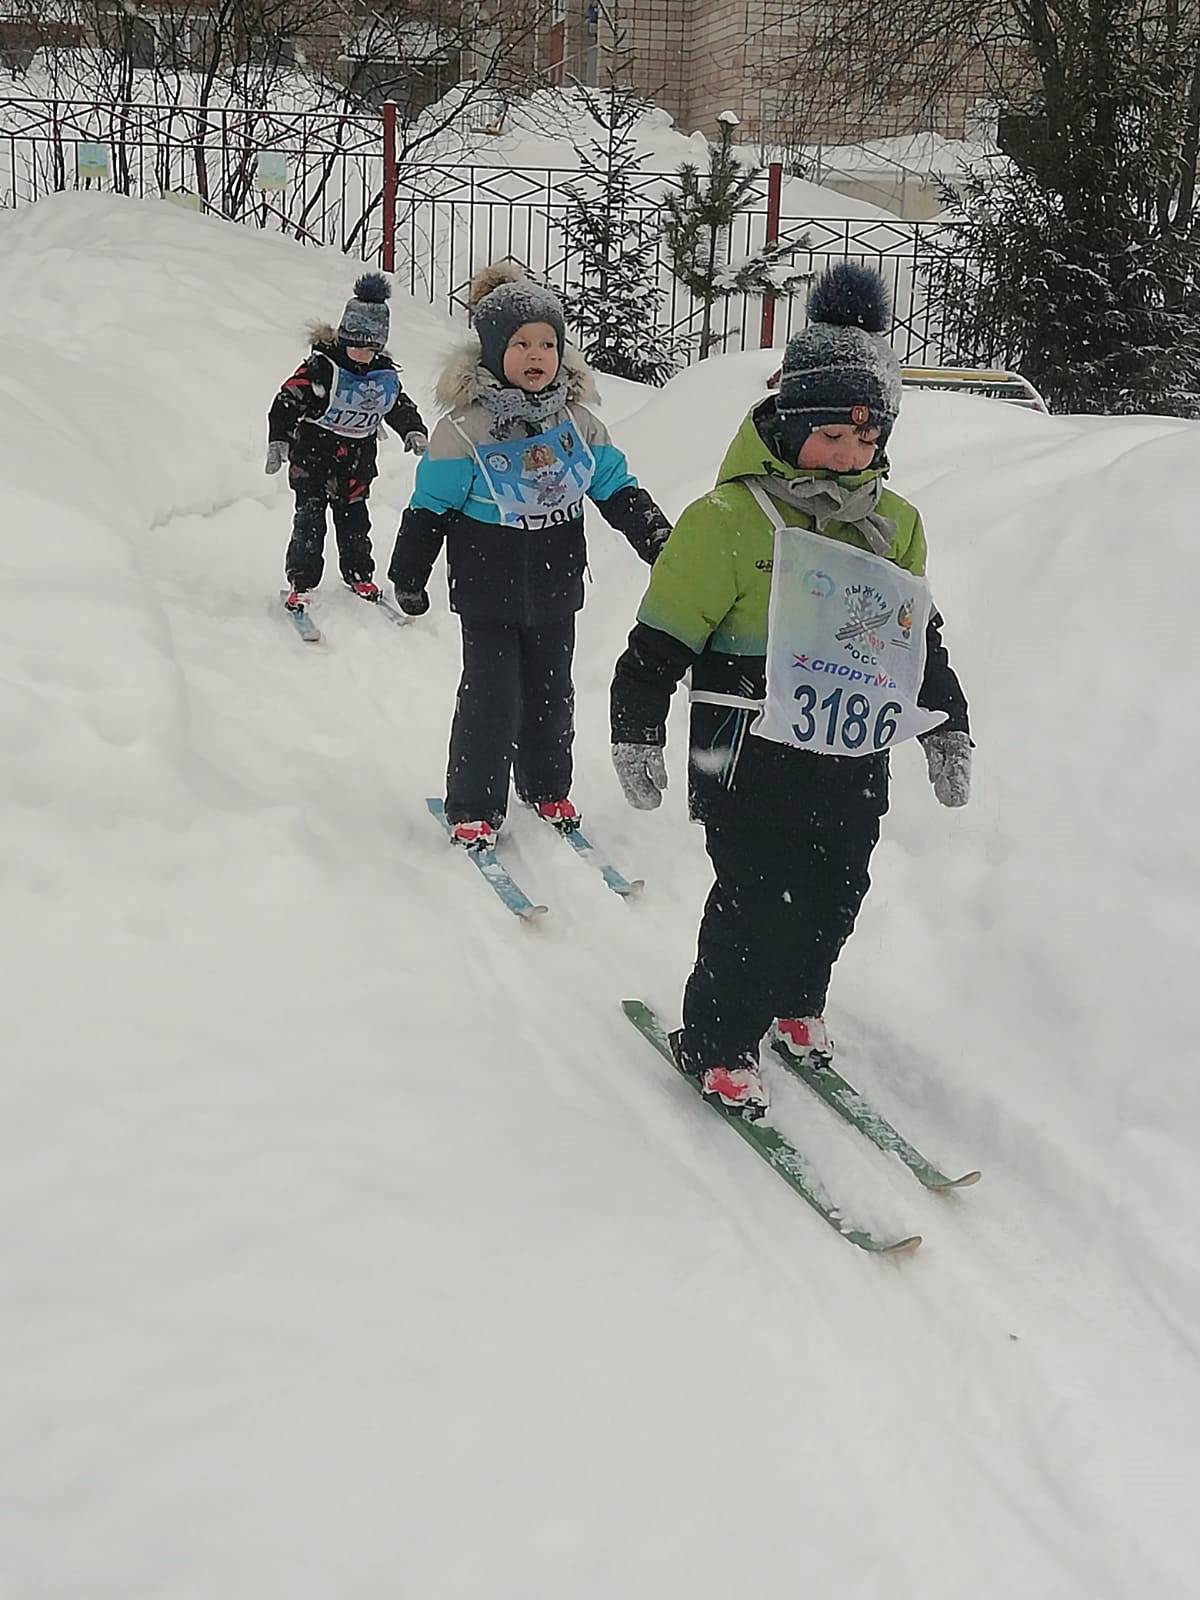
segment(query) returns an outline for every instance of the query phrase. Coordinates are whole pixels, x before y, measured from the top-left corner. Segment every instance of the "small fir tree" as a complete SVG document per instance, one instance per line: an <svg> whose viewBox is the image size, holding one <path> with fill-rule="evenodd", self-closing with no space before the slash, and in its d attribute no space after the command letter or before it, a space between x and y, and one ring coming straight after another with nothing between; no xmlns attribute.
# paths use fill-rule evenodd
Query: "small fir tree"
<svg viewBox="0 0 1200 1600"><path fill-rule="evenodd" d="M666 220L664 230L675 275L703 304L699 354L704 360L721 338L712 331L714 304L734 294L791 295L811 276L795 267L788 258L807 246L807 238L791 243L775 242L734 265L725 260L724 243L737 216L753 203L762 170L757 167L743 167L733 154L730 142L737 118L728 112L720 114L721 136L719 145L710 145L708 173L702 177L698 167L686 162L678 169L679 189L665 199Z"/></svg>
<svg viewBox="0 0 1200 1600"><path fill-rule="evenodd" d="M643 160L635 154L635 126L647 107L645 100L613 82L605 91L578 90L602 133L575 146L589 176L571 189L565 224L569 265L564 307L582 351L596 371L659 386L679 367L686 349L686 340L660 325L664 295L659 282L657 247L660 229L648 207L636 203L632 181Z"/></svg>

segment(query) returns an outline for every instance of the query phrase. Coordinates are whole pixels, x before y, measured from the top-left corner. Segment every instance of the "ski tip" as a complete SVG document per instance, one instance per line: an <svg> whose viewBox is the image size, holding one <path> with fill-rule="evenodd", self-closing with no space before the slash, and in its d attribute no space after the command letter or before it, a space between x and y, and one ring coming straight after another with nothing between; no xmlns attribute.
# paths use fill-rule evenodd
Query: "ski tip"
<svg viewBox="0 0 1200 1600"><path fill-rule="evenodd" d="M982 1176L981 1171L976 1170L967 1173L958 1178L947 1180L943 1183L935 1186L936 1191L949 1191L973 1186L979 1182Z"/></svg>
<svg viewBox="0 0 1200 1600"><path fill-rule="evenodd" d="M617 893L624 899L633 899L640 895L645 887L645 879L636 879L615 887Z"/></svg>
<svg viewBox="0 0 1200 1600"><path fill-rule="evenodd" d="M519 910L517 914L523 922L536 922L549 913L549 907L541 904L532 904Z"/></svg>
<svg viewBox="0 0 1200 1600"><path fill-rule="evenodd" d="M923 1241L921 1235L913 1235L898 1241L879 1246L878 1253L893 1255L913 1253L920 1247Z"/></svg>

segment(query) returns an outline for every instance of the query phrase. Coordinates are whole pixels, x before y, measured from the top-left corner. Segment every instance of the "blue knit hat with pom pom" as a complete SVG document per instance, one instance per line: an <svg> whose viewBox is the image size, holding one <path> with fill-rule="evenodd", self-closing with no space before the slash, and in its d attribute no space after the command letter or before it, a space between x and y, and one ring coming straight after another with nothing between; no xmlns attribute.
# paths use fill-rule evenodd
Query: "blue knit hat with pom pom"
<svg viewBox="0 0 1200 1600"><path fill-rule="evenodd" d="M778 428L793 460L814 428L834 424L878 427L880 450L886 443L900 409L902 389L898 357L884 336L891 323L891 299L879 272L847 261L825 271L813 286L808 301L809 324L789 341L782 366L777 405Z"/></svg>
<svg viewBox="0 0 1200 1600"><path fill-rule="evenodd" d="M387 281L380 273L368 273L359 277L355 283L353 296L347 301L337 333L338 339L344 346L383 349L388 340L390 320L387 302L391 291Z"/></svg>

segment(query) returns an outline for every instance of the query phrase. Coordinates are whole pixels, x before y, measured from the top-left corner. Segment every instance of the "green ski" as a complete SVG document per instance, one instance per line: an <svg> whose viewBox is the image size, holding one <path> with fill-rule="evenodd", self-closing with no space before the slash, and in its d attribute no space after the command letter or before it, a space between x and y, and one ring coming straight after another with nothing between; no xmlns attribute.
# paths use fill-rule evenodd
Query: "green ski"
<svg viewBox="0 0 1200 1600"><path fill-rule="evenodd" d="M941 1172L899 1134L895 1128L851 1085L830 1065L812 1065L793 1056L778 1039L773 1046L774 1052L791 1074L799 1078L844 1120L859 1131L881 1151L895 1155L928 1190L943 1191L971 1186L980 1180L981 1174L977 1169L954 1179Z"/></svg>
<svg viewBox="0 0 1200 1600"><path fill-rule="evenodd" d="M897 1253L915 1250L922 1243L919 1234L890 1241L877 1238L866 1230L851 1226L831 1202L821 1196L815 1179L801 1154L772 1126L724 1113L713 1106L713 1112L738 1133L830 1227L862 1250L874 1253ZM625 1015L672 1067L679 1071L670 1047L666 1031L655 1012L641 1000L624 1000L621 1005ZM698 1090L696 1079L680 1073L686 1083Z"/></svg>

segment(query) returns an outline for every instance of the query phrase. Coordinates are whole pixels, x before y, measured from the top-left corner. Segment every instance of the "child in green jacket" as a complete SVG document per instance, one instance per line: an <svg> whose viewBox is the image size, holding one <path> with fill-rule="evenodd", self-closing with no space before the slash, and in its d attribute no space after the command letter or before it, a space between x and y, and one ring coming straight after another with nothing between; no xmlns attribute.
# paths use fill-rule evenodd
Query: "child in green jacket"
<svg viewBox="0 0 1200 1600"><path fill-rule="evenodd" d="M833 1053L823 1016L831 971L869 886L868 865L888 803L888 749L905 737L920 736L936 796L943 805L962 806L969 796L971 746L966 702L948 658L925 580L926 542L917 510L885 487L887 440L900 408L901 384L898 360L883 336L891 318L887 292L878 273L848 263L828 271L811 291L808 326L787 346L778 396L762 401L745 419L726 456L715 488L684 511L660 556L612 685L613 760L627 800L638 809L656 808L665 787L665 725L671 694L691 668L690 806L703 825L715 875L699 934L697 960L684 995L682 1032L672 1038L678 1059L709 1099L731 1113L760 1117L768 1104L757 1056L767 1030L792 1053L819 1064Z"/></svg>

